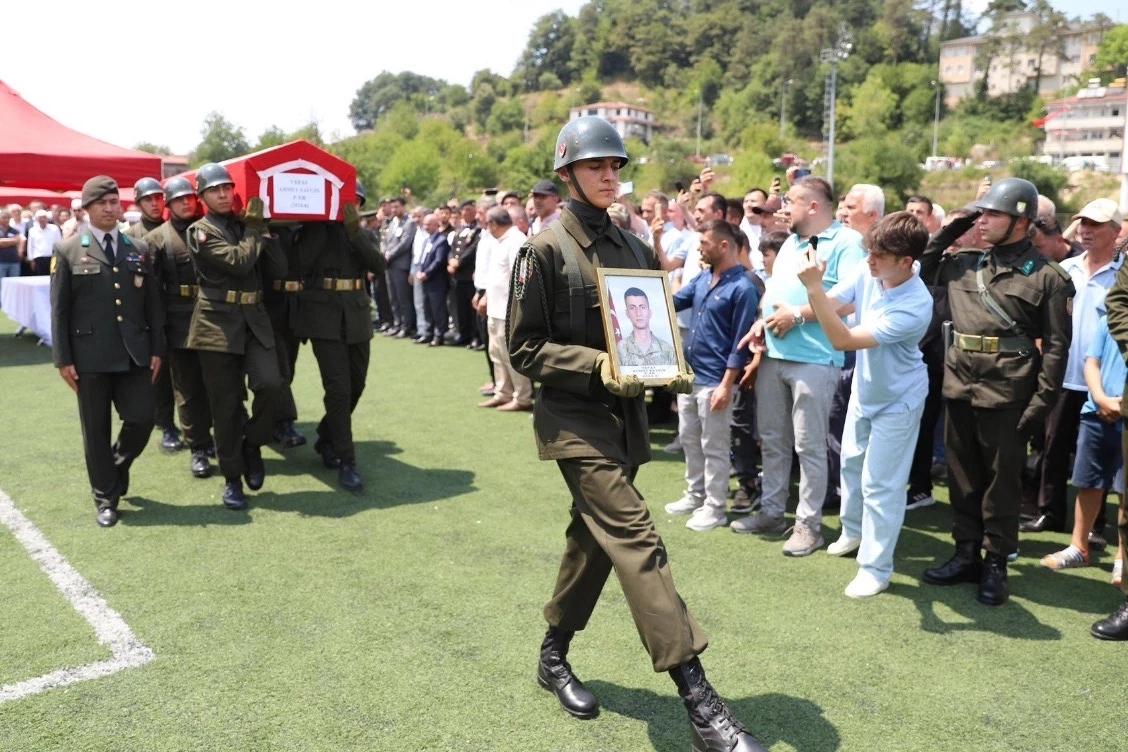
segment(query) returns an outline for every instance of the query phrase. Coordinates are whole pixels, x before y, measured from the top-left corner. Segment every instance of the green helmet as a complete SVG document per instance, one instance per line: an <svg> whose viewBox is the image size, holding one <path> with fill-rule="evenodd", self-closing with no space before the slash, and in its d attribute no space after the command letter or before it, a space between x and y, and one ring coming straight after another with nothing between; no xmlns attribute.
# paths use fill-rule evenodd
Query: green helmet
<svg viewBox="0 0 1128 752"><path fill-rule="evenodd" d="M139 201L143 198L152 195L161 194L163 190L160 183L156 178L146 177L137 181L134 187L135 201Z"/></svg>
<svg viewBox="0 0 1128 752"><path fill-rule="evenodd" d="M618 157L621 161L620 166L625 166L629 160L622 138L611 123L597 116L583 116L570 121L561 130L557 139L557 147L553 170L557 170L582 160L610 157Z"/></svg>
<svg viewBox="0 0 1128 752"><path fill-rule="evenodd" d="M170 203L177 198L188 195L196 195L196 192L191 183L187 178L177 176L169 179L164 188L164 192L166 203Z"/></svg>
<svg viewBox="0 0 1128 752"><path fill-rule="evenodd" d="M1038 202L1038 192L1036 187L1029 181L1019 178L1005 178L993 185L983 197L974 206L979 209L996 211L1016 217L1024 217L1029 220L1037 218Z"/></svg>
<svg viewBox="0 0 1128 752"><path fill-rule="evenodd" d="M196 175L196 185L197 193L201 194L208 189L225 184L235 184L226 168L217 163L207 163L199 168Z"/></svg>
<svg viewBox="0 0 1128 752"><path fill-rule="evenodd" d="M361 208L366 204L366 193L361 181L357 178L356 185L356 193L358 200L358 204Z"/></svg>

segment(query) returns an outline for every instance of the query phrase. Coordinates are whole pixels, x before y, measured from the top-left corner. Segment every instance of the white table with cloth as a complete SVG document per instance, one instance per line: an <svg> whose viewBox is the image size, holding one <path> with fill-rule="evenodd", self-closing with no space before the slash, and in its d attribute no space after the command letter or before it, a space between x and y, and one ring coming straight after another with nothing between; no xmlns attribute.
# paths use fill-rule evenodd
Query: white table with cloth
<svg viewBox="0 0 1128 752"><path fill-rule="evenodd" d="M15 322L38 336L42 344L50 346L52 342L51 329L50 276L28 276L24 277L8 277L0 279L0 305L2 312Z"/></svg>

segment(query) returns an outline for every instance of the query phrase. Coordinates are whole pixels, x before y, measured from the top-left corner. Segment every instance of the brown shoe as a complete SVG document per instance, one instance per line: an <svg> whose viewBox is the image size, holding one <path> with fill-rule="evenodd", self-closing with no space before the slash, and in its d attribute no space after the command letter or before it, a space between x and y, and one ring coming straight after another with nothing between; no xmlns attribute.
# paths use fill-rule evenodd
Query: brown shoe
<svg viewBox="0 0 1128 752"><path fill-rule="evenodd" d="M512 400L498 407L496 410L506 412L513 412L528 411L532 409L532 403L521 403L516 400Z"/></svg>
<svg viewBox="0 0 1128 752"><path fill-rule="evenodd" d="M483 408L497 408L501 409L501 406L505 405L510 401L504 398L500 398L495 396L487 400L478 403L478 407Z"/></svg>

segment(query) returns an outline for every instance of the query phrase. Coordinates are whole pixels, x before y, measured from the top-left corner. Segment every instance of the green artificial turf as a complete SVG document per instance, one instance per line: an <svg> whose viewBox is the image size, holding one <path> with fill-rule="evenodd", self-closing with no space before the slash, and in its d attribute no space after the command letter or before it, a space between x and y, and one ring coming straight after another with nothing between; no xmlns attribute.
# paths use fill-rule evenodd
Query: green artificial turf
<svg viewBox="0 0 1128 752"><path fill-rule="evenodd" d="M154 441L135 467L119 526L105 531L95 525L83 464L75 400L50 364L50 351L11 337L14 325L0 323L0 486L153 650L156 659L142 667L0 705L0 750L427 750L616 751L689 749L687 721L668 676L653 674L616 580L610 580L589 627L574 642L570 662L603 704L601 717L584 723L566 716L533 678L544 623L539 610L552 590L570 501L554 464L536 461L529 416L477 409L477 387L486 379L484 356L458 348L435 350L377 336L367 390L354 418L359 464L369 489L358 497L340 491L311 448L265 452L269 479L244 514L220 507L221 481L191 479L186 454L162 455ZM679 590L712 640L703 660L711 680L740 716L774 752L985 750L1122 749L1122 644L1097 642L1087 628L1124 601L1109 584L1110 554L1091 569L1055 574L1038 566L1037 557L1066 545L1061 533L1024 537L1008 606L991 609L974 602L974 587L922 587L919 572L950 552L947 505L908 513L889 592L861 603L841 595L857 565L819 553L798 561L781 556L779 539L689 531L661 507L681 494L682 459L658 453L638 478L668 548ZM6 529L0 528L0 684L107 657L107 652ZM294 387L302 431L311 438L322 408L316 366L307 347L301 353ZM672 438L667 425L652 432L656 449ZM827 517L824 536L837 537L837 518Z"/></svg>

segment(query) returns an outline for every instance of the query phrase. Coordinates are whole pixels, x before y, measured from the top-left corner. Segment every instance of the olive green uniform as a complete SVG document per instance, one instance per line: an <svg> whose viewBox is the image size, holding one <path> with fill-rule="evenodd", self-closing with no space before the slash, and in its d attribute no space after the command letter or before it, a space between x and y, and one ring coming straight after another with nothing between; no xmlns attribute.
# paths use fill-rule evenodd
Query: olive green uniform
<svg viewBox="0 0 1128 752"><path fill-rule="evenodd" d="M173 418L174 395L173 395L170 369L163 367L153 387L155 406L155 423L157 428L163 430L176 428ZM142 239L156 228L160 226L161 222L154 223L143 215L141 221L131 226L124 233L135 239Z"/></svg>
<svg viewBox="0 0 1128 752"><path fill-rule="evenodd" d="M188 228L194 220L182 220L174 217L144 236L151 250L165 317L165 333L168 350L168 361L164 370L169 373L173 392L186 442L192 451L204 450L212 446L211 430L212 420L198 352L187 347L189 331L199 287L199 281L188 250L187 239Z"/></svg>
<svg viewBox="0 0 1128 752"><path fill-rule="evenodd" d="M604 212L597 230L596 209L579 207L594 219L582 222L571 205L562 212L559 224L574 247L583 286L582 331L572 324L569 271L554 232L544 231L523 246L514 269L509 310L509 350L514 370L542 384L534 408L534 427L540 459L556 461L572 495L571 521L566 531L566 546L553 595L543 611L549 625L570 632L584 629L613 567L617 574L640 635L657 672L687 663L707 647L706 637L675 590L664 544L633 481L639 466L651 459L644 397L621 399L606 390L595 367L598 354L607 352L595 268L660 268L653 250L613 226Z"/></svg>
<svg viewBox="0 0 1128 752"><path fill-rule="evenodd" d="M293 421L297 419L297 409L292 390L292 383L301 340L296 333L296 324L298 313L298 294L302 286L298 272L296 250L292 242L293 228L287 225L271 227L286 261L287 275L283 278L275 278L264 268L263 300L274 332L276 355L284 386L282 403L276 419Z"/></svg>
<svg viewBox="0 0 1128 752"><path fill-rule="evenodd" d="M214 425L217 456L223 476L229 481L238 480L245 470L242 452L243 441L258 447L270 442L283 396L283 382L274 350L275 344L270 319L262 302L261 268L268 267L272 278L286 278L286 260L277 246L234 216L210 214L192 224L188 231L188 248L200 282L186 345L198 352ZM244 378L254 397L249 420L243 411Z"/></svg>
<svg viewBox="0 0 1128 752"><path fill-rule="evenodd" d="M352 433L351 416L365 388L373 329L369 300L364 283L367 271L381 276L385 269L384 259L372 237L362 229L350 238L342 223L317 222L303 224L295 233L294 245L303 285L298 297L297 336L310 341L320 371L324 393L325 415L317 427L319 442L332 448L334 453L345 464L355 464L355 450Z"/></svg>
<svg viewBox="0 0 1128 752"><path fill-rule="evenodd" d="M947 284L953 334L951 346L946 348L943 395L947 400L946 445L953 516L953 537L957 543L981 543L985 551L1004 557L1017 551L1019 516L1022 498L1021 477L1030 433L1040 426L1060 393L1072 336L1071 305L1074 289L1068 275L1056 264L1041 257L1028 240L985 251L968 251L944 256L930 250L921 261L921 277ZM989 311L980 294L976 273L981 267L985 290L1017 327L1009 327Z"/></svg>
<svg viewBox="0 0 1128 752"><path fill-rule="evenodd" d="M144 449L153 428L154 411L151 384L151 357L164 357L165 349L160 301L146 244L118 232L112 264L92 232L87 231L56 244L51 281L53 356L55 367L74 366L79 376L77 394L87 470L96 506L116 508L122 489L123 474ZM111 445L111 404L123 420L117 440Z"/></svg>

